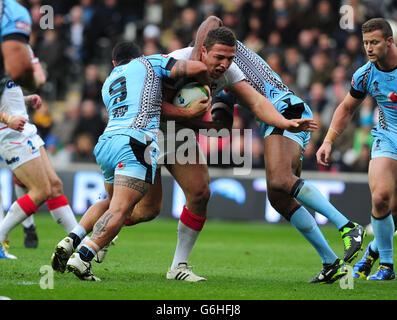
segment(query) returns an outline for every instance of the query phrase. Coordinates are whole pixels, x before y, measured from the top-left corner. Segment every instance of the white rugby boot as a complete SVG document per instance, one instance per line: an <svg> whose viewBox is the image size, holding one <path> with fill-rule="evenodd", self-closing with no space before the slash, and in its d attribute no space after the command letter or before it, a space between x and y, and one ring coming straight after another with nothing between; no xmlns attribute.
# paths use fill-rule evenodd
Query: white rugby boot
<svg viewBox="0 0 397 320"><path fill-rule="evenodd" d="M79 253L73 253L67 262L67 267L69 272L73 272L80 280L89 281L101 281L101 279L93 275L92 270L91 264L90 262L86 262L81 259Z"/></svg>
<svg viewBox="0 0 397 320"><path fill-rule="evenodd" d="M73 245L73 241L70 237L66 237L60 241L57 245L54 252L51 257L51 263L53 270L63 273L66 269L66 264L70 257L74 251Z"/></svg>
<svg viewBox="0 0 397 320"><path fill-rule="evenodd" d="M191 269L193 268L193 266L189 266L185 263L179 263L179 265L174 269L169 269L167 273L166 278L172 280L180 280L189 282L193 282L206 281L207 279L203 277L201 277L193 273Z"/></svg>

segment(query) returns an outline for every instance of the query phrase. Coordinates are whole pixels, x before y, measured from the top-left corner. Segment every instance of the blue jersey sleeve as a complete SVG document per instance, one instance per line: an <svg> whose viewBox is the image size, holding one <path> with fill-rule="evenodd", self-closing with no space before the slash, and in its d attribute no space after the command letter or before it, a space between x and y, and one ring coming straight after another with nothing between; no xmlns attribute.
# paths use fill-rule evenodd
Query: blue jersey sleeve
<svg viewBox="0 0 397 320"><path fill-rule="evenodd" d="M370 72L372 65L367 63L367 64L358 69L353 75L351 83L351 87L350 92L351 96L357 99L362 99L367 95L368 91L367 87L368 81L369 72Z"/></svg>
<svg viewBox="0 0 397 320"><path fill-rule="evenodd" d="M170 76L171 70L177 60L171 57L171 56L160 54L154 54L156 55L147 56L146 59L150 62L154 69L157 74L162 78L164 77L169 78Z"/></svg>
<svg viewBox="0 0 397 320"><path fill-rule="evenodd" d="M31 24L32 24L30 15L27 9L15 1L8 0L0 1L3 2L3 10L1 18L1 36L2 40L14 39L23 41L27 42L31 33Z"/></svg>

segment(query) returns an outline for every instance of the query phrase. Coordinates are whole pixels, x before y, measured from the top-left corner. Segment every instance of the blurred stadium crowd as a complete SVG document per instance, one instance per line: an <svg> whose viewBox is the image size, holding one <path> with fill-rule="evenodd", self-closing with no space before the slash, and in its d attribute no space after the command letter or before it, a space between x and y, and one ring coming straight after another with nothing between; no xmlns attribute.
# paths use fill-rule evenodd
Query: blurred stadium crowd
<svg viewBox="0 0 397 320"><path fill-rule="evenodd" d="M360 25L368 19L381 16L397 24L397 2L392 0L341 1L333 0L104 0L56 0L50 1L26 0L21 2L30 10L33 22L31 45L47 73L48 81L39 91L43 99L43 107L31 114L31 119L37 126L55 166L77 162L95 162L92 151L97 139L106 125L106 114L101 99L101 86L111 67L111 49L118 40L134 40L140 44L145 55L170 52L188 45L194 37L199 24L209 15L216 15L236 33L237 38L264 58L290 88L308 103L321 128L314 134L304 154L303 170L354 171L367 172L372 138L370 132L372 126L377 121L376 106L372 98L366 98L349 126L335 145L334 162L330 168L318 168L315 159L315 153L331 120L334 109L349 90L352 73L367 60L362 47ZM234 129L249 128L253 129L253 167L264 167L262 141L252 115L239 106L235 112ZM199 140L207 156L230 145L231 151L239 154L244 150L243 139L228 139L206 138L201 136ZM350 5L354 13L354 27L346 30L340 27L340 9L341 5ZM40 20L45 12L39 8L49 4L54 10L54 29L44 29L40 27Z"/></svg>

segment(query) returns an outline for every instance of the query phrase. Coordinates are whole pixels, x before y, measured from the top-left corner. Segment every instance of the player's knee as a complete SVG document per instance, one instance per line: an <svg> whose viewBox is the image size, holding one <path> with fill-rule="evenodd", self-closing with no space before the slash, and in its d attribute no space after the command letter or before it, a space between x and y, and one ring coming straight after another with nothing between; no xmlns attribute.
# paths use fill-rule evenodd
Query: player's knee
<svg viewBox="0 0 397 320"><path fill-rule="evenodd" d="M195 190L191 191L187 196L189 202L199 205L206 205L208 202L211 194L210 189L208 185L203 185L203 186L195 188Z"/></svg>
<svg viewBox="0 0 397 320"><path fill-rule="evenodd" d="M57 179L53 179L50 183L51 183L51 197L57 197L63 194L63 185L62 181L58 178Z"/></svg>
<svg viewBox="0 0 397 320"><path fill-rule="evenodd" d="M46 184L45 183L42 187L38 188L34 188L30 190L29 189L30 197L37 203L42 203L49 199L51 195L51 190L50 185Z"/></svg>
<svg viewBox="0 0 397 320"><path fill-rule="evenodd" d="M386 191L374 191L372 194L372 199L373 207L378 211L388 211L390 201L390 197L389 192L385 190Z"/></svg>
<svg viewBox="0 0 397 320"><path fill-rule="evenodd" d="M126 221L129 217L134 208L135 204L136 203L129 203L122 201L111 201L109 207L109 212L113 213L112 214L120 216L125 218Z"/></svg>
<svg viewBox="0 0 397 320"><path fill-rule="evenodd" d="M287 201L284 197L281 199L277 196L270 192L268 192L268 199L273 208L285 218L289 221L289 213L293 210L296 205L291 198L291 201Z"/></svg>
<svg viewBox="0 0 397 320"><path fill-rule="evenodd" d="M271 172L267 174L267 187L279 192L289 193L291 188L291 181L290 177L285 174L283 174L280 172L275 173Z"/></svg>

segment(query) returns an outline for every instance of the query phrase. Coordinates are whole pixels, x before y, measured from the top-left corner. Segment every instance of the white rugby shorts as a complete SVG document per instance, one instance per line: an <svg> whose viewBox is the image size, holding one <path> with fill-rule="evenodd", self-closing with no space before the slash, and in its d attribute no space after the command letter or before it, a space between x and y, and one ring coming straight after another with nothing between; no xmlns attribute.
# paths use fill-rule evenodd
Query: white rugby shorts
<svg viewBox="0 0 397 320"><path fill-rule="evenodd" d="M41 138L37 133L30 130L25 130L21 133L16 131L11 134L2 134L0 129L0 155L4 160L8 167L13 171L18 167L24 163L34 159L40 156L40 147L44 145L44 142Z"/></svg>

